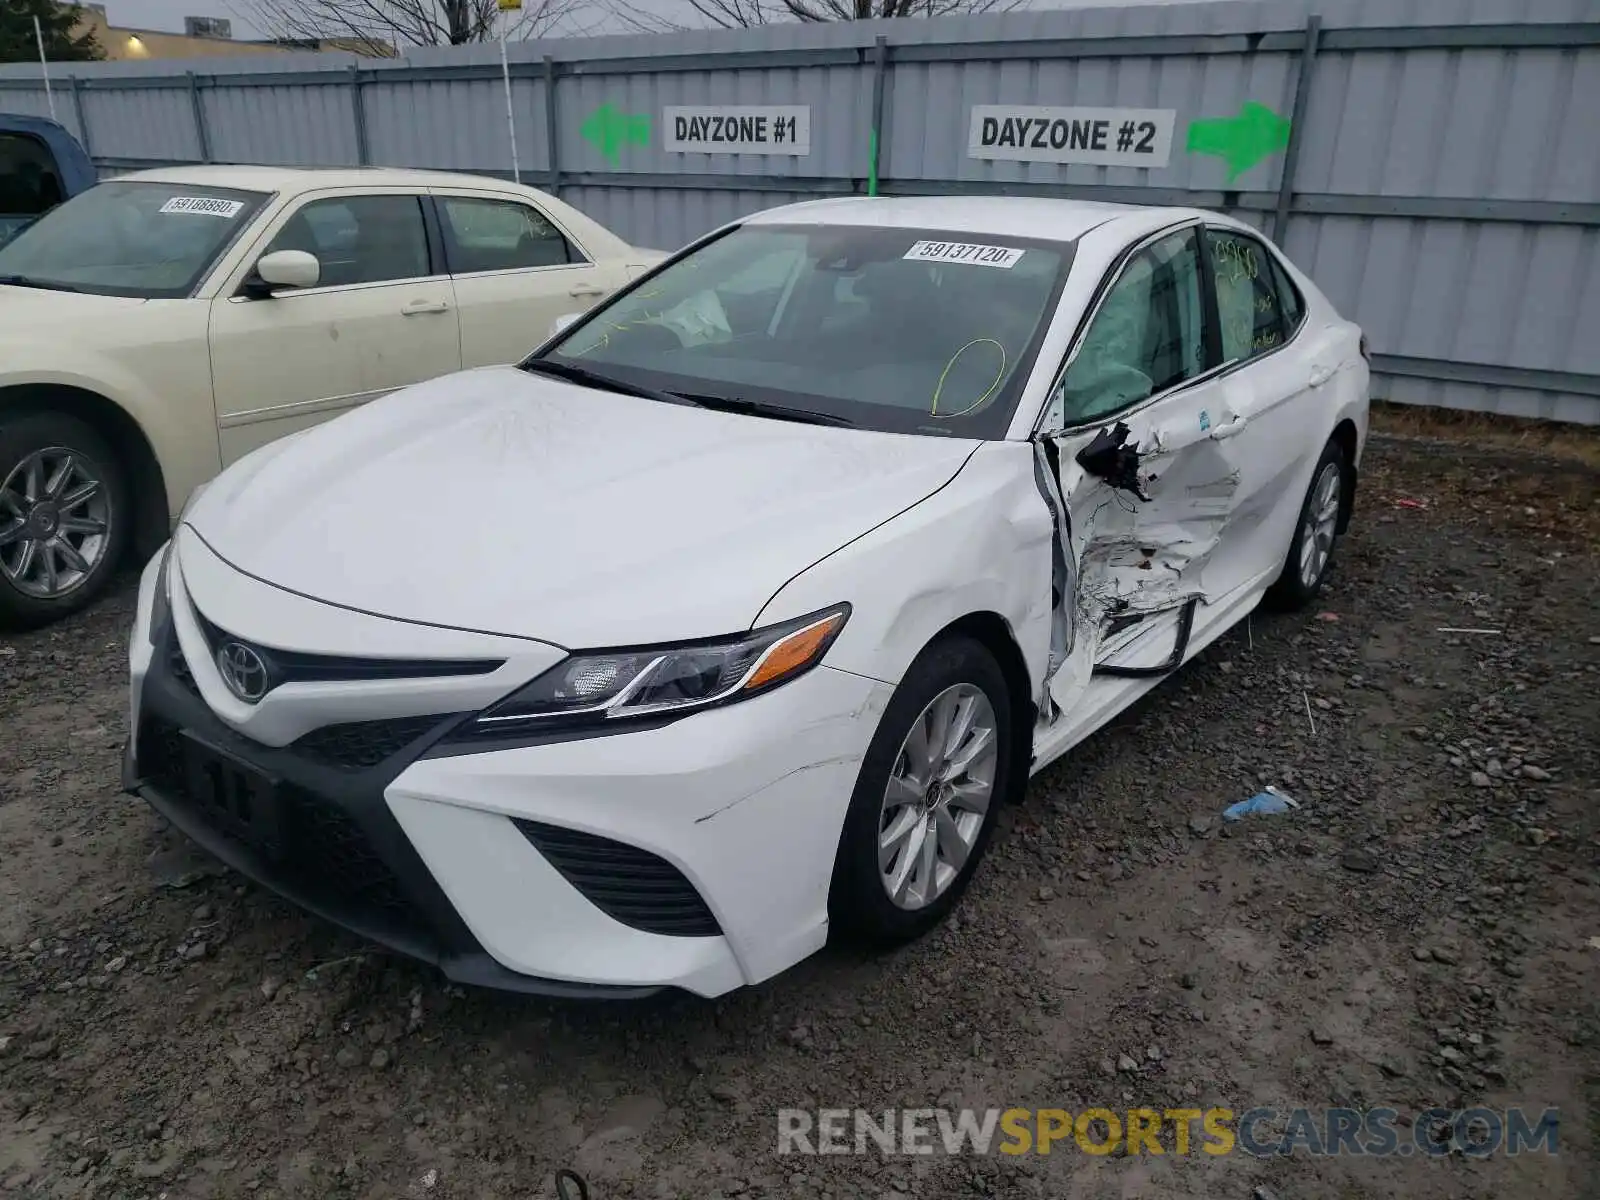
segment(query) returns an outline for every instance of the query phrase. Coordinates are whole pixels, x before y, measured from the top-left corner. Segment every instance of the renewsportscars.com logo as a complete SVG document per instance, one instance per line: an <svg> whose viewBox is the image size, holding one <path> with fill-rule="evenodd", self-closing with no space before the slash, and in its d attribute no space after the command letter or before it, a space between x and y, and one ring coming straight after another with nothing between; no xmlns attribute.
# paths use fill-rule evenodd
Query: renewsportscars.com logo
<svg viewBox="0 0 1600 1200"><path fill-rule="evenodd" d="M1228 1155L1240 1151L1258 1157L1290 1155L1441 1156L1456 1153L1472 1157L1557 1152L1559 1110L1546 1108L1534 1116L1517 1107L1506 1110L1433 1108L1411 1116L1390 1108L1276 1109L1259 1106L1239 1113L1225 1108L1053 1109L906 1109L871 1112L860 1109L784 1109L777 1112L778 1154L989 1155L1048 1154L1057 1149L1096 1155Z"/></svg>

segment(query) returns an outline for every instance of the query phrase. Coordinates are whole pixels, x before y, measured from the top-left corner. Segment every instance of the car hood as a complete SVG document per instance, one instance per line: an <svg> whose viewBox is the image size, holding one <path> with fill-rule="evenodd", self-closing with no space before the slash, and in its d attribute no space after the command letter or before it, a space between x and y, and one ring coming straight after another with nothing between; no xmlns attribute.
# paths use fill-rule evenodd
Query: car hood
<svg viewBox="0 0 1600 1200"><path fill-rule="evenodd" d="M256 578L322 601L397 619L541 639L570 648L620 646L721 635L748 628L771 596L793 576L846 543L932 494L956 475L976 442L808 425L686 407L589 389L507 368L486 368L421 384L256 452L222 474L194 503L185 520L222 559Z"/></svg>

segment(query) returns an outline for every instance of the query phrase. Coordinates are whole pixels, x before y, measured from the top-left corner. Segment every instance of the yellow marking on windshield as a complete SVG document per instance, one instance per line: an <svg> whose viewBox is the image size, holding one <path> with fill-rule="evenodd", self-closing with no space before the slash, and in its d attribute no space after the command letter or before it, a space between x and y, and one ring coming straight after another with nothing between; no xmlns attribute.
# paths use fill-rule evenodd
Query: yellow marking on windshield
<svg viewBox="0 0 1600 1200"><path fill-rule="evenodd" d="M952 419L969 414L987 402L998 388L1005 373L1007 356L1004 346L996 338L974 338L953 354L941 373L933 395L930 415L944 419ZM942 391L950 372L962 355L972 347L981 344L993 344L1000 352L1000 365L994 380L976 401L960 412L941 414L937 411Z"/></svg>

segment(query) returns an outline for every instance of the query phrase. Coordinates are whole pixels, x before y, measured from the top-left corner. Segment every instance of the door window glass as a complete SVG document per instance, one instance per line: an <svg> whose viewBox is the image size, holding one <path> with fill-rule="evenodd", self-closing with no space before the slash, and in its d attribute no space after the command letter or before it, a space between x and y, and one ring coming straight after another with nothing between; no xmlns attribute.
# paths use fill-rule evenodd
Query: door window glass
<svg viewBox="0 0 1600 1200"><path fill-rule="evenodd" d="M1126 264L1105 296L1062 383L1064 416L1068 423L1080 423L1117 411L1200 374L1205 360L1198 249L1194 229L1170 236L1142 250Z"/></svg>
<svg viewBox="0 0 1600 1200"><path fill-rule="evenodd" d="M497 270L537 268L586 261L554 224L531 206L515 202L456 197L440 197L452 272L458 274Z"/></svg>
<svg viewBox="0 0 1600 1200"><path fill-rule="evenodd" d="M1215 284L1224 362L1243 360L1277 347L1286 340L1285 326L1274 281L1272 256L1253 238L1230 231L1208 230L1206 236Z"/></svg>
<svg viewBox="0 0 1600 1200"><path fill-rule="evenodd" d="M419 199L412 195L345 196L313 201L296 212L274 238L267 252L292 249L309 252L318 258L321 268L319 286L338 286L420 278L430 274L427 240Z"/></svg>
<svg viewBox="0 0 1600 1200"><path fill-rule="evenodd" d="M1297 288L1276 256L1272 254L1271 259L1275 287L1283 315L1285 335L1290 337L1299 326L1304 316L1304 303Z"/></svg>

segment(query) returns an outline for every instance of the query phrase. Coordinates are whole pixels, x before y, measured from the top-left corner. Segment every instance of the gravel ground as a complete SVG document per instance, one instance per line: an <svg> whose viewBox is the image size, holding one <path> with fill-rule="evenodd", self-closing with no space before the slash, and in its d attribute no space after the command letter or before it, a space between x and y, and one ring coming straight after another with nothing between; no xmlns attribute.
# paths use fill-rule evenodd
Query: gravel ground
<svg viewBox="0 0 1600 1200"><path fill-rule="evenodd" d="M632 1005L574 1005L460 992L423 969L384 958L228 875L200 873L148 809L116 791L131 586L69 624L0 644L0 1195L129 1197L548 1197L562 1165L586 1174L594 1200L628 1197L1403 1197L1591 1197L1600 1171L1600 612L1595 600L1600 477L1592 468L1437 443L1379 441L1320 613L1253 619L1034 784L1027 804L1009 812L956 924L878 961L827 952L765 985L709 1003L681 996ZM1066 1142L1049 1155L777 1157L778 1107L1309 1107L1384 1105L1415 1114L1433 1105L1560 1108L1559 1153L1480 1158L1088 1155ZM1224 826L1220 810L1271 782L1301 801L1301 809Z"/></svg>

